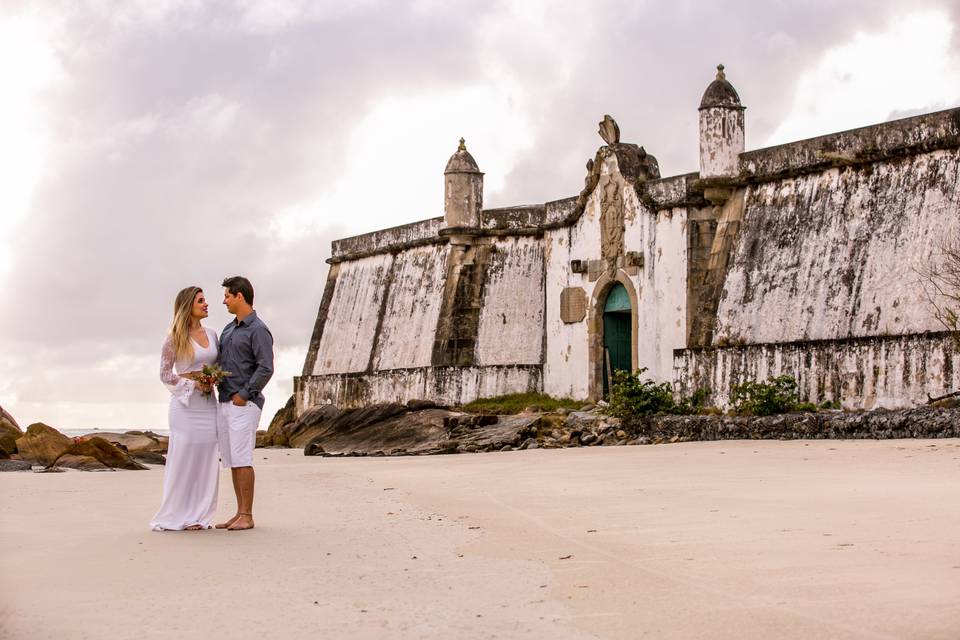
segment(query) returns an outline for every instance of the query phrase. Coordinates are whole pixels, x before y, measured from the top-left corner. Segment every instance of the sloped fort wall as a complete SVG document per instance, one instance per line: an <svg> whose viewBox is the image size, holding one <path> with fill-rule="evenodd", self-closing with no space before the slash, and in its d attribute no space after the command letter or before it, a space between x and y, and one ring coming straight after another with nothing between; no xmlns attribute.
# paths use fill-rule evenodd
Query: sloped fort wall
<svg viewBox="0 0 960 640"><path fill-rule="evenodd" d="M294 380L298 412L322 402L352 407L374 402L426 399L452 404L504 393L533 391L580 398L599 398L604 370L603 312L607 293L622 285L631 300L630 364L656 379L672 381L680 393L708 387L716 404L726 405L733 383L787 373L800 380L804 399L839 401L849 407L905 406L960 386L954 345L934 320L916 271L936 264L938 241L960 237L960 108L756 151L717 149L727 139L742 146L742 136L701 136L701 151L711 172L660 178L656 160L640 146L620 142L617 124L606 117L600 131L605 143L587 166L585 185L579 196L523 207L482 210L482 175L463 144L448 164L445 180L448 195L445 216L334 242L327 282L302 375ZM701 122L713 131L712 116L743 126L742 110L734 90L720 73L701 104Z"/></svg>

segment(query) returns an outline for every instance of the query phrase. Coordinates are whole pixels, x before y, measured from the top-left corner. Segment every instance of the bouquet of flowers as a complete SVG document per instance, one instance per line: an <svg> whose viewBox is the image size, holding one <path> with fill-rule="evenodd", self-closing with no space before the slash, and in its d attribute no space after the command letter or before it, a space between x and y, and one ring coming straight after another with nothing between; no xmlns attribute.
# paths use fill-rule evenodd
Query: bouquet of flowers
<svg viewBox="0 0 960 640"><path fill-rule="evenodd" d="M231 376L231 372L223 370L217 365L204 365L200 371L193 373L192 378L202 385L203 391L202 392L205 397L211 395L213 387L220 383L223 378Z"/></svg>

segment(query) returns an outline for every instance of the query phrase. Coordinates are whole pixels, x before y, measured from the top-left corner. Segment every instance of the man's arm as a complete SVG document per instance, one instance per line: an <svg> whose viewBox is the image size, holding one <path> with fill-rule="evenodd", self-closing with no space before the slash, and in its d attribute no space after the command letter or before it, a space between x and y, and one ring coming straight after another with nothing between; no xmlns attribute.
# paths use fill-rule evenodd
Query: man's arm
<svg viewBox="0 0 960 640"><path fill-rule="evenodd" d="M263 389L273 375L274 369L273 338L269 330L264 326L259 326L251 335L251 346L257 366L246 385L237 393L245 402Z"/></svg>

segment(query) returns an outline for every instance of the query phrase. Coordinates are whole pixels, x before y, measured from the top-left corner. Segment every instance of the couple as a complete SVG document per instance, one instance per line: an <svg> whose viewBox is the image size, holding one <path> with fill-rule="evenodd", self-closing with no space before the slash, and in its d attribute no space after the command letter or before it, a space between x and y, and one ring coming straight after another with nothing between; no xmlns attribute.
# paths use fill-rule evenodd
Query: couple
<svg viewBox="0 0 960 640"><path fill-rule="evenodd" d="M169 420L170 435L163 484L163 496L160 508L149 524L154 531L210 529L216 509L219 475L218 456L224 468L230 468L237 501L237 512L233 517L215 527L233 531L253 529L254 524L252 512L254 489L253 449L264 398L261 391L273 374L273 335L253 310L254 290L245 277L235 276L223 280L225 307L237 318L225 327L220 336L200 324L208 315L208 304L200 287L189 287L179 292L174 303L174 320L161 354L161 379L170 391ZM204 366L215 364L230 374L218 383L216 393L200 374Z"/></svg>

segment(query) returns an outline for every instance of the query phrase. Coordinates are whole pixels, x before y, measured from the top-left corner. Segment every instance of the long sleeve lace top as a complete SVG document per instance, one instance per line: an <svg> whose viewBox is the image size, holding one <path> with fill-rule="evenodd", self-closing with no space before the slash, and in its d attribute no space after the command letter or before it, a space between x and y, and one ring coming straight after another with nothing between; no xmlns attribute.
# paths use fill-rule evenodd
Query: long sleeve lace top
<svg viewBox="0 0 960 640"><path fill-rule="evenodd" d="M180 374L201 370L204 365L216 362L218 351L218 342L216 334L212 330L206 329L209 345L207 349L194 342L195 355L192 362L177 362L174 343L169 335L165 340L161 351L160 372L160 379L174 397L185 406L189 405L191 395L197 390L197 383L193 380L181 376Z"/></svg>

